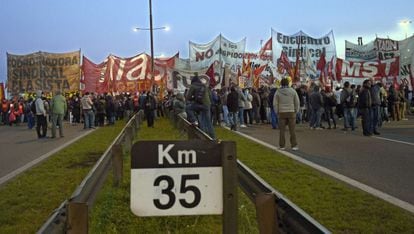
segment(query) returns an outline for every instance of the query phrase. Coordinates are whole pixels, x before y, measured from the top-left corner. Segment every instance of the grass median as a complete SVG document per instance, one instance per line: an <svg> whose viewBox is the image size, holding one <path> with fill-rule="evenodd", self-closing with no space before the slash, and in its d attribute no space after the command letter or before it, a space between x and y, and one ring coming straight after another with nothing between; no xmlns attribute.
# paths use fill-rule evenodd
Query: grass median
<svg viewBox="0 0 414 234"><path fill-rule="evenodd" d="M220 128L216 128L218 137L223 140L237 141L237 154L238 158L271 185L304 210L319 222L334 233L412 233L414 229L414 215L406 211L373 196L334 179L311 168L301 164L281 154L235 134L230 131ZM137 217L129 210L130 202L129 190L130 182L130 154L124 156L124 180L120 188L113 188L111 175L104 188L100 194L91 215L90 232L95 233L221 233L221 216L148 217L144 218ZM155 128L142 127L138 133L138 139L153 140L185 140L187 135L180 135L179 131L174 129L166 119L160 119L155 124ZM240 191L239 194L239 233L258 233L254 207Z"/></svg>
<svg viewBox="0 0 414 234"><path fill-rule="evenodd" d="M113 126L103 127L84 137L50 157L45 161L20 175L0 188L0 233L34 233L40 228L50 215L65 199L69 198L74 191L106 149L120 132L124 125L124 122L120 121Z"/></svg>

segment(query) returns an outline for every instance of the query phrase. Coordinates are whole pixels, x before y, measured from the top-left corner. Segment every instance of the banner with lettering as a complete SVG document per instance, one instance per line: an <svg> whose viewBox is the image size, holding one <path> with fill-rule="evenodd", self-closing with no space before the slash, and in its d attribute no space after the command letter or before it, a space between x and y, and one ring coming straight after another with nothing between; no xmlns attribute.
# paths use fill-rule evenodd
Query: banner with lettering
<svg viewBox="0 0 414 234"><path fill-rule="evenodd" d="M412 90L412 85L414 81L412 67L412 62L414 55L414 36L410 37L400 41L390 39L386 38L376 38L375 42L376 48L378 52L378 57L381 59L388 59L392 58L399 57L400 63L399 75L396 83L403 83L407 84L410 90Z"/></svg>
<svg viewBox="0 0 414 234"><path fill-rule="evenodd" d="M374 41L372 41L364 45L361 45L355 44L346 40L345 41L345 59L349 61L369 61L376 60L378 59L376 46L375 45Z"/></svg>
<svg viewBox="0 0 414 234"><path fill-rule="evenodd" d="M373 78L377 79L377 80L389 77L398 77L399 67L399 56L394 58L386 59L387 60L365 61L356 62L352 61L349 61L337 58L335 67L336 71L336 77L338 80L347 79L351 79L358 78L362 80L364 79Z"/></svg>
<svg viewBox="0 0 414 234"><path fill-rule="evenodd" d="M154 76L153 85L156 87L151 87L151 57L146 54L140 54L130 58L123 58L113 55L108 56L104 62L98 65L85 58L84 56L82 69L83 75L82 83L84 83L85 87L84 91L101 93L106 92L134 92L151 90L151 88L157 88L161 89L165 88L168 74L168 68L174 67L176 57L178 57L178 54L170 58L158 58L154 60Z"/></svg>
<svg viewBox="0 0 414 234"><path fill-rule="evenodd" d="M312 37L305 33L300 31L292 35L287 35L272 29L272 37L273 57L273 61L277 62L280 56L282 51L284 51L294 67L297 57L297 52L299 49L299 53L300 61L308 55L305 53L310 53L310 57L313 62L317 62L319 59L322 53L325 53L325 57L327 61L330 61L332 57L336 56L336 48L333 31L331 31L323 37L317 38Z"/></svg>
<svg viewBox="0 0 414 234"><path fill-rule="evenodd" d="M246 38L245 38L238 42L232 42L224 37L225 36L221 36L221 40L220 41L221 45L220 50L220 56L221 60L220 60L224 65L228 65L230 66L232 70L236 71L238 67L242 65L243 58L245 51L246 42Z"/></svg>
<svg viewBox="0 0 414 234"><path fill-rule="evenodd" d="M7 53L8 88L9 92L15 95L20 93L29 92L34 92L37 90L41 90L45 92L53 92L59 90L64 92L75 91L79 91L80 69L80 51L74 51L76 52L64 53L54 53L40 52L24 55L15 55Z"/></svg>
<svg viewBox="0 0 414 234"><path fill-rule="evenodd" d="M212 41L206 44L199 44L189 41L189 51L190 65L191 69L196 70L207 68L215 61L219 61L223 63L223 65L232 65L234 70L237 70L237 66L241 66L243 57L245 50L246 39L245 38L238 42L232 42L221 35L219 35Z"/></svg>
<svg viewBox="0 0 414 234"><path fill-rule="evenodd" d="M190 61L188 59L184 59L176 58L174 67L168 67L167 89L176 91L174 92L179 92L184 93L185 90L190 88L191 84L191 80L194 76L196 72L200 78L204 83L215 84L212 88L217 89L221 89L223 81L219 71L220 69L220 63L217 62L213 64L213 68L214 74L213 73L214 82L210 82L210 77L206 74L208 69L209 68L205 68L197 70L191 69L190 65Z"/></svg>

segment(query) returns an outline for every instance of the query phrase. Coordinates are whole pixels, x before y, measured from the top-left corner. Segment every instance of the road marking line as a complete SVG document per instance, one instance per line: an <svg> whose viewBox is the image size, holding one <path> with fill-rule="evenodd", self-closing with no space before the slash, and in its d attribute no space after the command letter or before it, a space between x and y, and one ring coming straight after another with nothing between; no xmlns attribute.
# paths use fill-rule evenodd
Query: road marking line
<svg viewBox="0 0 414 234"><path fill-rule="evenodd" d="M85 136L89 134L94 131L87 131L81 135L69 141L58 147L34 160L15 170L4 176L0 178L0 186L4 183L32 167L46 159L52 155L66 147Z"/></svg>
<svg viewBox="0 0 414 234"><path fill-rule="evenodd" d="M384 140L398 143L405 144L409 145L414 146L414 143L407 142L403 141L396 140L382 137L374 136L372 137L374 138Z"/></svg>
<svg viewBox="0 0 414 234"><path fill-rule="evenodd" d="M277 149L277 147L245 134L237 131L233 131L236 133L244 137L264 146L274 150L283 154L293 159L311 167L333 177L346 183L350 185L360 189L374 196L384 200L414 214L414 205L399 199L381 191L369 186L350 178L326 168L286 151L282 151Z"/></svg>

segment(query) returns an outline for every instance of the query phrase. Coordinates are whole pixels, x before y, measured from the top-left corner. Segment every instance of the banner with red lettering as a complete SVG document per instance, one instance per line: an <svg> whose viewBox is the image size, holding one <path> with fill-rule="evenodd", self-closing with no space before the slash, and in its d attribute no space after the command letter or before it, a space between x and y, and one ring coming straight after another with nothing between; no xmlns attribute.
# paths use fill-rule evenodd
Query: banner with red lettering
<svg viewBox="0 0 414 234"><path fill-rule="evenodd" d="M232 42L221 35L219 35L212 41L206 44L199 44L189 41L189 53L190 65L191 69L196 70L204 69L209 67L213 62L218 61L223 63L223 65L230 65L235 72L237 70L237 66L241 66L243 57L245 50L246 38L245 38L238 42Z"/></svg>
<svg viewBox="0 0 414 234"><path fill-rule="evenodd" d="M358 78L359 79L366 79L371 78L380 79L390 77L398 77L399 67L399 56L394 58L384 60L368 61L357 62L340 59L336 59L336 63L335 70L337 80Z"/></svg>

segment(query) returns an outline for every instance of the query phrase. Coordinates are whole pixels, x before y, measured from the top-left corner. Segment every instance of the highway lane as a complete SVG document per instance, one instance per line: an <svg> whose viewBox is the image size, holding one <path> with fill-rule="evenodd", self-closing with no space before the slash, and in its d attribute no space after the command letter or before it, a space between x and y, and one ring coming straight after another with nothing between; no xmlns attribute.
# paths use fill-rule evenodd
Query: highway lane
<svg viewBox="0 0 414 234"><path fill-rule="evenodd" d="M287 148L291 154L292 153L300 157L374 188L411 204L414 204L414 161L414 118L408 121L404 121L387 123L380 129L381 136L367 137L363 136L360 128L353 132L351 131L345 132L338 129L327 130L310 130L307 125L303 124L297 126L297 135L300 151L294 151L289 150L289 141L287 141ZM271 129L270 125L252 125L251 127L245 128L239 128L240 132L261 140L274 146L278 146L279 136L279 131Z"/></svg>
<svg viewBox="0 0 414 234"><path fill-rule="evenodd" d="M0 182L3 182L6 177L14 173L19 169L46 155L52 151L58 149L64 145L69 143L75 139L90 132L89 130L83 130L83 124L71 125L67 122L64 122L64 137L60 138L57 131L57 138L37 139L36 129L29 130L25 124L18 126L8 126L0 125ZM51 136L51 129L48 129L48 136Z"/></svg>

